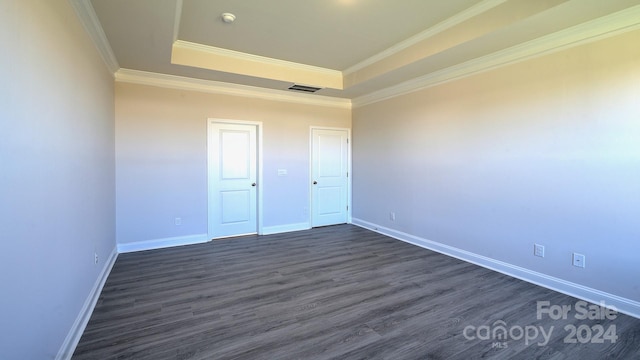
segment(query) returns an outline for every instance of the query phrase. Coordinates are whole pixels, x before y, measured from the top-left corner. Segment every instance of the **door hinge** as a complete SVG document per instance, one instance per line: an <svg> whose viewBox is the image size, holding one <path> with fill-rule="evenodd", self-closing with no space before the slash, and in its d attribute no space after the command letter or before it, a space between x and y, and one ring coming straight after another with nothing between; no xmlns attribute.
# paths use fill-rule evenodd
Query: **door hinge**
<svg viewBox="0 0 640 360"><path fill-rule="evenodd" d="M349 138L346 139L348 145L349 142Z"/></svg>
<svg viewBox="0 0 640 360"><path fill-rule="evenodd" d="M346 209L349 210L349 207L347 205Z"/></svg>
<svg viewBox="0 0 640 360"><path fill-rule="evenodd" d="M346 175L347 179L349 176L349 172L347 172Z"/></svg>

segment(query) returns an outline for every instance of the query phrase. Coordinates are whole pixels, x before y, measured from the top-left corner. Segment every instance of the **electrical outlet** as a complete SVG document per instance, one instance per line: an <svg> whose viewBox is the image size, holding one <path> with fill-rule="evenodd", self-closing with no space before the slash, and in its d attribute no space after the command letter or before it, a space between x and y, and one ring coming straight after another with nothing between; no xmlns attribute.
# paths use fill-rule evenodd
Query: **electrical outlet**
<svg viewBox="0 0 640 360"><path fill-rule="evenodd" d="M174 219L176 220L174 221L176 226L180 226L181 224L181 218L178 217Z"/></svg>
<svg viewBox="0 0 640 360"><path fill-rule="evenodd" d="M585 255L577 253L573 253L573 265L577 267L584 268L585 268Z"/></svg>
<svg viewBox="0 0 640 360"><path fill-rule="evenodd" d="M396 220L396 216L395 212L390 212L390 219L391 221L395 221Z"/></svg>
<svg viewBox="0 0 640 360"><path fill-rule="evenodd" d="M97 252L95 252L94 255L94 264L98 264L99 258Z"/></svg>
<svg viewBox="0 0 640 360"><path fill-rule="evenodd" d="M544 251L545 253L545 248L543 245L535 244L534 245L534 255L538 257L543 257L545 256Z"/></svg>

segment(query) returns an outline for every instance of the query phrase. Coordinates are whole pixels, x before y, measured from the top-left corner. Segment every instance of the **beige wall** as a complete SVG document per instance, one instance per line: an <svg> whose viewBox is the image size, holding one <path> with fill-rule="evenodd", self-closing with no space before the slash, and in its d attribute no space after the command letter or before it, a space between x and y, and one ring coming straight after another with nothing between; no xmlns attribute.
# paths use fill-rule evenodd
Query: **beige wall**
<svg viewBox="0 0 640 360"><path fill-rule="evenodd" d="M640 46L640 31L636 31L356 109L353 114L354 180L353 217L375 225L433 241L481 256L634 300L640 302L640 263L637 255L640 251L640 180ZM571 266L572 252L586 254L586 269ZM542 259L533 256L533 243L546 245L546 257ZM389 214L396 211L396 221L391 221Z"/></svg>
<svg viewBox="0 0 640 360"><path fill-rule="evenodd" d="M116 83L116 152L117 174L117 238L119 244L187 236L207 233L207 118L214 118L253 121L261 121L263 125L263 173L264 227L271 227L308 223L309 191L309 146L310 126L351 128L351 110L335 108L169 89L135 84ZM288 176L277 177L277 169L288 169ZM182 225L176 226L173 221L177 217L182 218Z"/></svg>
<svg viewBox="0 0 640 360"><path fill-rule="evenodd" d="M2 289L0 300L0 359L53 359L58 354L65 358L75 345L69 335L75 335L74 322L83 315L84 306L90 306L90 295L108 267L107 261L115 252L115 188L113 79L67 0L2 0L0 4L0 43L3 47L0 65L0 218L0 274ZM98 254L98 263L94 265L94 253Z"/></svg>

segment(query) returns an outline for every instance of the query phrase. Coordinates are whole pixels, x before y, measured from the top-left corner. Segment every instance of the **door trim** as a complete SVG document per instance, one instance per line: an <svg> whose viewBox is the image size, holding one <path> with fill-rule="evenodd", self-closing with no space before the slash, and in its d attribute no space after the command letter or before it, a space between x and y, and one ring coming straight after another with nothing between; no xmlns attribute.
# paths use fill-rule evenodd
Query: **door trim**
<svg viewBox="0 0 640 360"><path fill-rule="evenodd" d="M212 179L208 178L211 171L211 142L212 140L209 135L211 131L211 126L214 124L249 125L256 126L256 138L257 144L256 148L257 154L257 180L258 184L257 193L257 235L263 235L263 160L263 133L262 122L256 121L235 120L215 118L208 118L207 121L207 235L210 241L213 240L212 231L210 223L210 218L212 202L211 200L212 196L211 191Z"/></svg>
<svg viewBox="0 0 640 360"><path fill-rule="evenodd" d="M312 183L313 179L313 130L338 130L347 132L348 145L347 148L347 166L348 170L347 189L347 223L352 224L352 142L351 129L349 128L334 127L314 126L310 126L309 137L309 179L308 184L309 188L309 216L308 220L310 229L313 225L312 212L313 200L313 187Z"/></svg>

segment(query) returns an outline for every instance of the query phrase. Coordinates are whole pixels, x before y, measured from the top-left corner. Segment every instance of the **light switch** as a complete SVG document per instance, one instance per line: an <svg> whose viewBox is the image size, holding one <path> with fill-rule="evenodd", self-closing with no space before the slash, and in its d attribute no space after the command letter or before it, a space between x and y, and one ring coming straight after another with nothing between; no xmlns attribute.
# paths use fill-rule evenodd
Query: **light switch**
<svg viewBox="0 0 640 360"><path fill-rule="evenodd" d="M278 169L278 176L286 176L288 172L287 173L287 169Z"/></svg>

